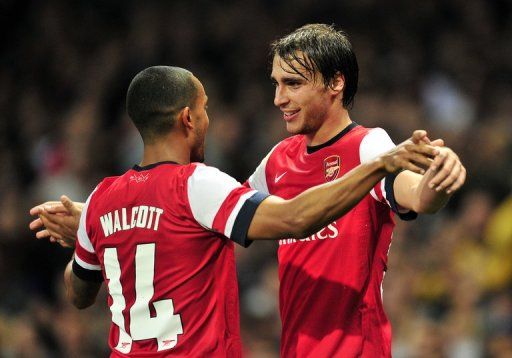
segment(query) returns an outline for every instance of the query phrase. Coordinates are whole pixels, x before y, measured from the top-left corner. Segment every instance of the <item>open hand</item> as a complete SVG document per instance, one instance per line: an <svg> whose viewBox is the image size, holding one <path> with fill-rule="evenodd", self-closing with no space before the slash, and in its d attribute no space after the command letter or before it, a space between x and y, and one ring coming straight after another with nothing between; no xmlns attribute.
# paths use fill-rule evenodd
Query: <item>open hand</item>
<svg viewBox="0 0 512 358"><path fill-rule="evenodd" d="M466 177L466 170L456 153L448 147L439 148L440 153L434 159L430 167L430 168L435 174L429 183L429 188L433 189L439 192L444 190L447 194L451 194L459 189L464 184Z"/></svg>
<svg viewBox="0 0 512 358"><path fill-rule="evenodd" d="M60 202L55 201L51 201L35 206L30 210L30 214L39 216L29 224L30 229L36 231L36 239L48 238L51 242L56 242L65 247L75 247L76 235L83 205L82 203L73 203L67 196L63 195Z"/></svg>

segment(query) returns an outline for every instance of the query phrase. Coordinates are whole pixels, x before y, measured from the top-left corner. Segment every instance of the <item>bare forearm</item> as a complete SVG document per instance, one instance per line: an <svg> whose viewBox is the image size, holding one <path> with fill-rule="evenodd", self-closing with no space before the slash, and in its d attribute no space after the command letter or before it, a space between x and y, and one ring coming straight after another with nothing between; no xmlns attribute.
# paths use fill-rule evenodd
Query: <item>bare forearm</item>
<svg viewBox="0 0 512 358"><path fill-rule="evenodd" d="M84 281L75 276L72 271L72 267L73 259L68 263L64 272L64 280L66 291L68 301L73 304L76 308L83 309L93 305L101 284L93 282Z"/></svg>
<svg viewBox="0 0 512 358"><path fill-rule="evenodd" d="M381 161L375 160L366 164L362 164L335 181L328 183L309 189L293 199L288 201L285 210L290 218L295 217L297 230L295 236L305 237L315 232L346 213L356 205L373 187L377 183L387 174ZM325 208L319 211L319 205ZM334 196L337 200L331 200Z"/></svg>
<svg viewBox="0 0 512 358"><path fill-rule="evenodd" d="M451 196L452 195L447 194L445 190L436 191L435 188L430 188L429 183L434 177L436 173L430 169L429 169L421 179L415 189L416 193L412 196L416 199L411 209L418 213L434 213L438 211L445 206Z"/></svg>

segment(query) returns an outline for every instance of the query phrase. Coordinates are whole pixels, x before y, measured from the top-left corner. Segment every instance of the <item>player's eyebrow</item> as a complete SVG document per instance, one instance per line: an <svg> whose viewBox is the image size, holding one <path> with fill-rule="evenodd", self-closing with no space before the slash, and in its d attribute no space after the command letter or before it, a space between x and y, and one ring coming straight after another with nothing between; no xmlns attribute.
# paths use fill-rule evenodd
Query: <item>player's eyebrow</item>
<svg viewBox="0 0 512 358"><path fill-rule="evenodd" d="M306 79L305 78L299 75L295 75L290 74L290 75L283 76L280 80L285 83L290 82L302 81ZM274 76L270 76L270 80L273 82L277 82L277 81Z"/></svg>
<svg viewBox="0 0 512 358"><path fill-rule="evenodd" d="M294 83L301 82L301 83L306 80L306 79L301 76L297 75L298 76L286 76L282 78L282 82L285 83Z"/></svg>

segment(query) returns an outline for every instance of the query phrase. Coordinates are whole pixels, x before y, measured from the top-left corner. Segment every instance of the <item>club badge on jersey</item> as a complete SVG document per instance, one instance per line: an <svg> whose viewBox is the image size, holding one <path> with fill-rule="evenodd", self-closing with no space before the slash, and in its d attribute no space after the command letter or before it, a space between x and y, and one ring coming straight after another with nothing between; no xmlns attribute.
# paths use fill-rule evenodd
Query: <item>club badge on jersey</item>
<svg viewBox="0 0 512 358"><path fill-rule="evenodd" d="M338 176L340 171L341 163L340 157L337 155L332 155L324 159L324 175L327 182L335 180Z"/></svg>

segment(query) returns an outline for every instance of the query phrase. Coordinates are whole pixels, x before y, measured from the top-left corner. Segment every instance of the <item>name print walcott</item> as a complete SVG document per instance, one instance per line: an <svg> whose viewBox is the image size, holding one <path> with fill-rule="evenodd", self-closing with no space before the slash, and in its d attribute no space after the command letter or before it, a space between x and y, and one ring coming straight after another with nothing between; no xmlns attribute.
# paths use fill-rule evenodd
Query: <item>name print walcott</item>
<svg viewBox="0 0 512 358"><path fill-rule="evenodd" d="M140 205L142 206L136 206L129 208L122 208L108 213L100 217L101 224L104 232L105 237L117 232L137 228L142 228L151 229L156 231L158 228L160 217L163 212L163 209L151 206Z"/></svg>

